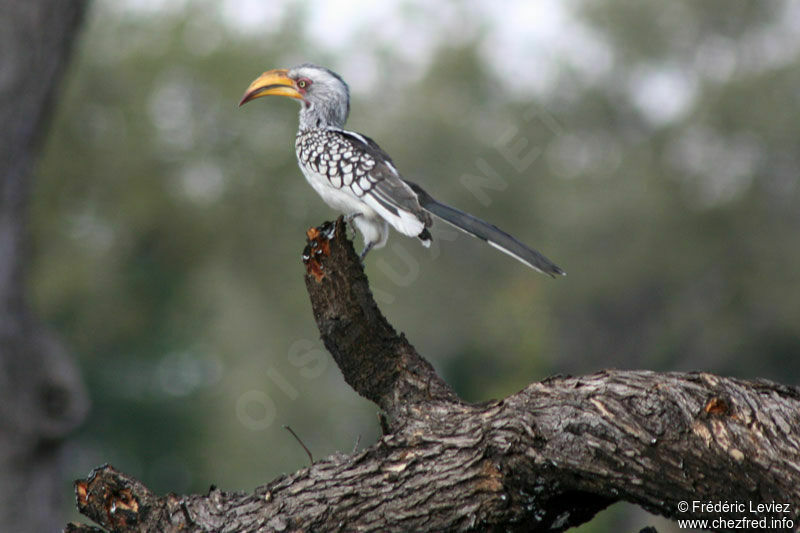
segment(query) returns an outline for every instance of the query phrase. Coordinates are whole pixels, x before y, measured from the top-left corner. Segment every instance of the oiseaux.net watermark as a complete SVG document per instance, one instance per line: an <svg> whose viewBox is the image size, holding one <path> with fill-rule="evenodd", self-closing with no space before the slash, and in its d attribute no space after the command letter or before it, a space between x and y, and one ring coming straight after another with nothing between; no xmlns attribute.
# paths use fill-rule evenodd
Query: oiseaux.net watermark
<svg viewBox="0 0 800 533"><path fill-rule="evenodd" d="M474 166L477 172L469 171L462 174L458 181L467 190L484 206L489 206L492 202L490 191L502 192L508 189L510 178L525 178L527 173L544 151L543 147L532 142L524 135L522 126L536 121L549 132L550 141L565 134L565 130L558 120L537 104L524 110L519 116L522 124L506 124L491 146L505 164L495 169L486 157L475 157ZM289 348L286 358L295 371L288 374L271 365L266 373L270 383L268 390L256 389L246 391L238 397L235 407L236 416L244 427L253 431L264 431L274 423L278 416L278 404L275 399L284 397L294 402L300 395L297 382L319 378L325 373L330 358L319 342L306 339L297 339ZM376 267L395 288L407 288L417 281L421 272L421 266L410 250L398 239L389 246L389 252L376 259ZM433 260L439 256L441 241L453 242L461 235L458 231L440 223L430 253ZM372 287L373 296L381 305L394 303L395 297L390 287Z"/></svg>
<svg viewBox="0 0 800 533"><path fill-rule="evenodd" d="M678 519L678 526L682 529L693 529L728 530L732 529L753 530L776 530L795 531L797 511L790 503L773 501L767 502L743 501L711 501L694 500L690 501L680 501L677 505L678 512L694 515L719 515L711 518Z"/></svg>

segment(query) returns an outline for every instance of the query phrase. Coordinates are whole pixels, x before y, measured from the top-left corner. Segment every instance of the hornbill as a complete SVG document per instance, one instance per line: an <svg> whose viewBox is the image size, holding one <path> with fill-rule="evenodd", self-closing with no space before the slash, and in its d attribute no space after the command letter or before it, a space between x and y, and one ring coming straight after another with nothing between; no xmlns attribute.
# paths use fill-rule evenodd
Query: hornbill
<svg viewBox="0 0 800 533"><path fill-rule="evenodd" d="M419 186L403 178L388 155L368 136L343 129L349 113L349 87L339 75L326 68L307 63L288 69L275 69L265 72L250 84L240 102L240 106L252 100L268 95L280 95L296 99L300 102L299 123L295 146L299 165L308 182L328 205L344 213L362 234L365 242L362 258L373 248L385 246L389 224L402 234L419 238L424 246L429 246L432 238L428 229L432 224L432 214L463 231L486 242L532 268L550 276L563 275L564 271L540 253L493 225L435 200Z"/></svg>

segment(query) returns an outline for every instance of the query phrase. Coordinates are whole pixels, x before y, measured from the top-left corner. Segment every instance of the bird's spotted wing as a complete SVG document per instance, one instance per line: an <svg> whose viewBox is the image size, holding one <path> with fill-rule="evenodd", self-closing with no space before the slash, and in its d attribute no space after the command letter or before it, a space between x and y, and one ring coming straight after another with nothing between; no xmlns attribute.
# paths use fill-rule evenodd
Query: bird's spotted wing
<svg viewBox="0 0 800 533"><path fill-rule="evenodd" d="M332 187L340 189L349 188L352 193L366 203L397 229L406 234L416 236L431 224L430 216L420 205L415 192L404 182L389 157L372 139L357 133L339 129L327 129L308 132L298 137L297 150L301 164L306 165L314 172L326 177Z"/></svg>

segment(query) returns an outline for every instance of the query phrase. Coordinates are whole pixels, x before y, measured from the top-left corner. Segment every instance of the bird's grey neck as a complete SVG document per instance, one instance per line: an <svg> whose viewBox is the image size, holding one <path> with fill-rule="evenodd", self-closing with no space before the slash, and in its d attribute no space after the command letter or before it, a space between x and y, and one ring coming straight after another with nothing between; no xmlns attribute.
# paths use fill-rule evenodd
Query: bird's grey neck
<svg viewBox="0 0 800 533"><path fill-rule="evenodd" d="M299 115L299 127L301 131L312 129L323 129L331 127L340 128L344 126L347 118L347 114L346 107L334 105L326 105L318 103L311 103L301 102L301 107Z"/></svg>

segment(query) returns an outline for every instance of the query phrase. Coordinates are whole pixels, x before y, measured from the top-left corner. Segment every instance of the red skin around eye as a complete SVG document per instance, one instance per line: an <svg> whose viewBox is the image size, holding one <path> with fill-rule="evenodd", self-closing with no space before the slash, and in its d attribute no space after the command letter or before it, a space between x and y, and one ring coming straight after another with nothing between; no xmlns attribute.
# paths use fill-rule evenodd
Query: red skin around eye
<svg viewBox="0 0 800 533"><path fill-rule="evenodd" d="M297 80L297 88L300 93L304 95L306 94L307 89L311 86L312 82L312 81L306 78L301 78ZM305 83L305 87L301 87L301 83Z"/></svg>

